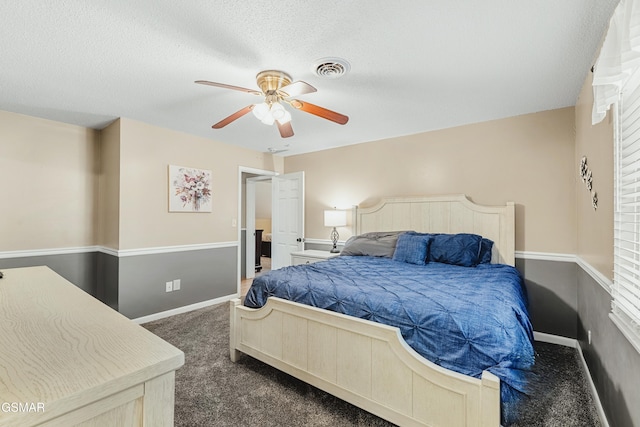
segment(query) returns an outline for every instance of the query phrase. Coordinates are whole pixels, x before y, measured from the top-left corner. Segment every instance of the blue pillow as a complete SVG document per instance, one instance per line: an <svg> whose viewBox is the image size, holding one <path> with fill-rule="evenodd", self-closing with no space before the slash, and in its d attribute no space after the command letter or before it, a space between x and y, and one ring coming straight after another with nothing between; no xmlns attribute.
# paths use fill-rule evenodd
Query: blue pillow
<svg viewBox="0 0 640 427"><path fill-rule="evenodd" d="M429 250L429 261L437 262L456 265L470 267L477 265L479 261L482 237L474 234L461 233L459 234L440 234L434 235Z"/></svg>
<svg viewBox="0 0 640 427"><path fill-rule="evenodd" d="M404 233L399 236L393 256L393 261L404 262L419 265L425 265L429 246L431 239L429 236Z"/></svg>
<svg viewBox="0 0 640 427"><path fill-rule="evenodd" d="M494 242L491 240L486 238L482 238L481 242L481 246L479 258L479 264L491 263L492 255L492 249Z"/></svg>

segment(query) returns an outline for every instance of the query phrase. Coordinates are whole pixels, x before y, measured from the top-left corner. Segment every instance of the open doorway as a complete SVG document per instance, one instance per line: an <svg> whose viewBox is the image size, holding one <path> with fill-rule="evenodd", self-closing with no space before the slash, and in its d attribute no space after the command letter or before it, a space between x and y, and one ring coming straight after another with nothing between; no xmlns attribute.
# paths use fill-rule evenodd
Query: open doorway
<svg viewBox="0 0 640 427"><path fill-rule="evenodd" d="M281 175L274 172L240 167L239 215L238 221L241 225L239 229L238 270L238 294L244 295L255 277L270 270L290 265L291 252L304 250L304 171Z"/></svg>
<svg viewBox="0 0 640 427"><path fill-rule="evenodd" d="M245 295L256 274L262 274L271 268L270 257L266 262L262 256L263 241L271 234L271 227L272 211L270 203L271 197L271 177L277 174L274 172L240 167L239 214L239 264L238 268L239 276L238 291L240 295ZM269 257L271 252L269 247Z"/></svg>
<svg viewBox="0 0 640 427"><path fill-rule="evenodd" d="M261 177L249 178L249 182L253 181L254 188L253 195L254 208L246 210L248 216L251 209L255 226L254 231L255 242L254 251L255 267L252 272L255 272L255 277L259 276L271 270L271 263L272 221L272 186L271 177L259 176ZM252 269L247 264L247 271ZM248 207L251 201L247 201Z"/></svg>

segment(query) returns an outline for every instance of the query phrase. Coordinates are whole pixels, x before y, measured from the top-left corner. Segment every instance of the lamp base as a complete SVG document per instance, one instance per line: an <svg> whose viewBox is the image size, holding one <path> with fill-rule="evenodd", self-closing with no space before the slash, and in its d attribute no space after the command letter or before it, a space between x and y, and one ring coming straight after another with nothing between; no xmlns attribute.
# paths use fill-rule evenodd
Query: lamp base
<svg viewBox="0 0 640 427"><path fill-rule="evenodd" d="M337 244L339 236L339 235L335 227L334 227L331 233L331 238L333 246L331 250L330 249L330 253L337 253L341 252L337 249Z"/></svg>

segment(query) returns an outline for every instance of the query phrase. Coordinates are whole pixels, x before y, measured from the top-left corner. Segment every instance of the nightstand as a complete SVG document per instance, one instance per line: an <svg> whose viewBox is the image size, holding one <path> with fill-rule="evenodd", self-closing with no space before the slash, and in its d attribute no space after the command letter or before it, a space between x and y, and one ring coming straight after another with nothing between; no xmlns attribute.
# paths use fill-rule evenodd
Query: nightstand
<svg viewBox="0 0 640 427"><path fill-rule="evenodd" d="M305 250L301 251L291 252L291 265L297 265L314 263L320 261L325 260L339 256L339 253L330 253L329 251L315 250Z"/></svg>

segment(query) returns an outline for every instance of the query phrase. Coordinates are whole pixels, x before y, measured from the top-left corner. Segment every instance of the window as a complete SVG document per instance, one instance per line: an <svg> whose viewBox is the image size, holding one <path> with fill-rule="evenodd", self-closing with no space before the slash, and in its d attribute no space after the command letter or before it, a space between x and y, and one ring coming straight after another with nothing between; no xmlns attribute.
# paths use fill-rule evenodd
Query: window
<svg viewBox="0 0 640 427"><path fill-rule="evenodd" d="M636 348L640 352L640 68L628 78L623 87L617 107L614 161L614 186L614 281L612 291L612 309L611 318Z"/></svg>
<svg viewBox="0 0 640 427"><path fill-rule="evenodd" d="M602 120L610 106L614 104L614 148L614 277L612 289L612 309L610 318L640 353L640 0L622 0L615 9L595 67L593 79L594 101L592 123L595 124Z"/></svg>

